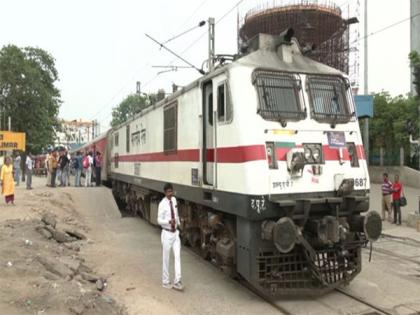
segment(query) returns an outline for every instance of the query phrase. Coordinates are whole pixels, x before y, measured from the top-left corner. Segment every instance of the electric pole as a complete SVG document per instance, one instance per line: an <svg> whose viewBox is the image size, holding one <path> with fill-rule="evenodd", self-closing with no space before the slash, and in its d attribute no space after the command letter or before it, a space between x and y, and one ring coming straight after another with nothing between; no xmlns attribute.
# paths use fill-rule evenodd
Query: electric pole
<svg viewBox="0 0 420 315"><path fill-rule="evenodd" d="M209 58L208 62L209 68L209 72L211 72L214 70L215 52L215 19L213 18L209 18L208 22L209 28L208 33L209 31L208 37L208 41L209 41L208 45L209 47L208 58Z"/></svg>
<svg viewBox="0 0 420 315"><path fill-rule="evenodd" d="M369 94L368 83L368 0L365 0L364 3L364 94L367 95ZM366 159L367 164L369 165L369 149L370 151L369 142L369 119L367 116L364 120L364 144Z"/></svg>

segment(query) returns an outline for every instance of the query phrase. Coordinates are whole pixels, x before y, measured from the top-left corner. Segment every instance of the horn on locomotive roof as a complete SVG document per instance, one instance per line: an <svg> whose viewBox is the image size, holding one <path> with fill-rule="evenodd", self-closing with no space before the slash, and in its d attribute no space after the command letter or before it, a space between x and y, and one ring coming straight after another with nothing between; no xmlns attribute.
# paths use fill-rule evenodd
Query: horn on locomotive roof
<svg viewBox="0 0 420 315"><path fill-rule="evenodd" d="M295 33L293 28L287 28L282 32L278 35L260 34L256 35L250 39L240 47L241 54L246 54L260 49L276 51L280 45L292 45L292 39Z"/></svg>
<svg viewBox="0 0 420 315"><path fill-rule="evenodd" d="M293 37L295 33L293 28L287 28L287 29L280 33L279 36L279 40L280 40L285 43L290 43L292 38Z"/></svg>

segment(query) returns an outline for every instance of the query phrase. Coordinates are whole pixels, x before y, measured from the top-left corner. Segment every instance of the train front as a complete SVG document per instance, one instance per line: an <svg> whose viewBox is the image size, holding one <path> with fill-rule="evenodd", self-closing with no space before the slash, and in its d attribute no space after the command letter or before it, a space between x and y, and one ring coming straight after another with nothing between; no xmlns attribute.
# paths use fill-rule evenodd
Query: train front
<svg viewBox="0 0 420 315"><path fill-rule="evenodd" d="M248 55L237 61L243 67L233 67L231 71L232 92L235 102L257 100L256 119L254 110L234 116L240 121L250 120L253 111L252 133L245 136L264 143L267 158L263 165L255 163L247 169L249 182L256 193L251 196L248 218L237 218L237 268L239 273L260 290L269 295L313 295L322 294L339 286L350 282L361 270L361 249L370 241L380 238L382 227L381 217L375 211L369 211L369 174L349 82L342 73L303 56L297 41L260 34ZM241 89L241 96L235 96L246 77L252 78L248 89Z"/></svg>

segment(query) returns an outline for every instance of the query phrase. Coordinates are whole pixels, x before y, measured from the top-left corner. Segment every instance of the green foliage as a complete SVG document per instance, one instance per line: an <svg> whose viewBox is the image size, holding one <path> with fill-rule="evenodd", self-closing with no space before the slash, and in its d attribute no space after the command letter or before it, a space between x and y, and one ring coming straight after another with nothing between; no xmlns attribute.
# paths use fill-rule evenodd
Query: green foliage
<svg viewBox="0 0 420 315"><path fill-rule="evenodd" d="M131 94L126 97L119 105L113 108L111 126L114 127L119 125L123 123L136 114L148 106L156 103L164 98L165 94L164 90L159 90L157 94L152 93L147 95L148 94Z"/></svg>
<svg viewBox="0 0 420 315"><path fill-rule="evenodd" d="M413 73L414 79L413 83L415 86L416 91L418 96L420 96L420 56L419 52L415 51L413 51L409 53L410 64L413 68Z"/></svg>
<svg viewBox="0 0 420 315"><path fill-rule="evenodd" d="M388 93L383 92L375 95L374 98L374 116L370 122L370 142L372 151L378 151L380 147L384 148L386 153L398 156L400 147L404 147L406 153L409 154L410 150L409 135L406 128L408 120L412 121L415 128L413 137L416 138L418 135L418 126L419 118L417 102L416 98L411 96L406 97L400 96L392 98Z"/></svg>
<svg viewBox="0 0 420 315"><path fill-rule="evenodd" d="M45 147L53 142L55 134L54 128L58 125L57 118L61 103L59 90L55 87L55 83L58 79L58 74L55 65L55 60L49 53L42 49L30 47L20 48L14 45L9 45L3 47L0 51L0 97L1 119L2 129L6 129L5 122L7 122L6 117L10 116L12 120L12 131L26 132L27 149L34 153L38 153Z"/></svg>
<svg viewBox="0 0 420 315"><path fill-rule="evenodd" d="M125 122L128 119L148 106L151 103L146 95L132 94L126 97L117 107L113 108L111 126L114 127Z"/></svg>

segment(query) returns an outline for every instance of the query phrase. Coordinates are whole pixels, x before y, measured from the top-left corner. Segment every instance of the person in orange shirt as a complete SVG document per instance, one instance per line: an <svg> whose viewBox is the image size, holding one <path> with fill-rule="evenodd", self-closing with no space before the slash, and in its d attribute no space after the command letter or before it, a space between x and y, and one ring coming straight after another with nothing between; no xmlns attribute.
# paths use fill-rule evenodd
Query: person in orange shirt
<svg viewBox="0 0 420 315"><path fill-rule="evenodd" d="M56 187L56 180L57 170L58 164L57 151L53 151L51 155L50 156L49 164L49 168L51 175L51 187Z"/></svg>

